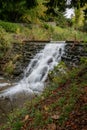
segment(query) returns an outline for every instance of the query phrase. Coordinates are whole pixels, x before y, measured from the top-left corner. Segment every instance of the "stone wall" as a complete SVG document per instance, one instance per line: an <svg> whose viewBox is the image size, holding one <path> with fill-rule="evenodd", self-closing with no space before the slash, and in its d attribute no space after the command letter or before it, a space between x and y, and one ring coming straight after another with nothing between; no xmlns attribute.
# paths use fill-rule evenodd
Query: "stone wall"
<svg viewBox="0 0 87 130"><path fill-rule="evenodd" d="M65 52L63 56L62 55L62 59L66 64L66 65L70 67L79 65L81 58L82 57L87 58L87 44L80 44L82 43L77 44L71 43L67 43L65 47Z"/></svg>
<svg viewBox="0 0 87 130"><path fill-rule="evenodd" d="M21 79L22 78L23 78L24 69L27 67L30 61L35 55L38 52L42 49L44 48L45 44L48 44L45 42L25 42L21 44L14 43L11 49L11 50L8 51L5 57L1 60L0 61L0 75L3 75L11 79L15 79L16 81ZM62 55L62 59L66 64L66 65L70 67L75 66L77 66L80 62L80 58L82 57L86 57L87 59L87 44L75 44L74 46L74 43L67 43L65 47L65 52L63 56ZM3 68L5 68L6 64L10 62L11 60L12 62L12 64L14 68L11 74L7 73L6 72Z"/></svg>
<svg viewBox="0 0 87 130"><path fill-rule="evenodd" d="M29 42L25 42L21 44L14 43L11 49L12 50L9 50L5 57L0 61L0 75L5 75L3 76L9 77L9 75L11 79L15 79L18 80L22 78L23 76L24 70L28 65L30 61L35 55L36 53L40 51L40 50L44 48L45 44L46 43L39 43ZM6 64L10 62L11 60L14 67L14 70L13 71L10 75L6 73L4 69L2 68L5 68Z"/></svg>

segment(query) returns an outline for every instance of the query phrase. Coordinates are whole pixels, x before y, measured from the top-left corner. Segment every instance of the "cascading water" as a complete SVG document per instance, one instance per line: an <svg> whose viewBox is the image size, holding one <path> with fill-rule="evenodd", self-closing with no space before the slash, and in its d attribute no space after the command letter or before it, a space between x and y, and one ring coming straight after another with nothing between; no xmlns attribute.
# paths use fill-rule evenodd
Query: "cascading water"
<svg viewBox="0 0 87 130"><path fill-rule="evenodd" d="M44 88L44 84L47 78L48 74L48 72L54 68L54 66L56 66L61 60L61 56L63 55L64 51L64 49L65 43L61 43L57 44L58 43L54 43L50 44L46 44L46 45L43 50L42 50L38 53L36 55L31 61L28 67L25 69L24 74L24 78L16 85L15 85L12 87L3 91L0 95L1 96L9 96L20 92L35 93L40 93L42 92Z"/></svg>

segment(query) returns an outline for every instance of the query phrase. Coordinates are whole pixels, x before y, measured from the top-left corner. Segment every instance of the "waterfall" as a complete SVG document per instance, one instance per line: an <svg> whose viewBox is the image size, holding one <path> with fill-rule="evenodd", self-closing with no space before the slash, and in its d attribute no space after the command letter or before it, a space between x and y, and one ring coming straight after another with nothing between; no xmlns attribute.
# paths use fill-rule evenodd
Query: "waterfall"
<svg viewBox="0 0 87 130"><path fill-rule="evenodd" d="M28 66L24 71L24 77L20 82L13 86L3 91L0 95L1 96L6 96L13 95L20 92L33 93L41 93L43 90L45 85L44 85L48 75L49 71L51 71L54 67L55 66L61 61L61 56L63 55L64 51L64 49L65 43L49 43L51 44L46 44L46 45L43 50L42 50L38 53L37 53L33 59L32 58Z"/></svg>

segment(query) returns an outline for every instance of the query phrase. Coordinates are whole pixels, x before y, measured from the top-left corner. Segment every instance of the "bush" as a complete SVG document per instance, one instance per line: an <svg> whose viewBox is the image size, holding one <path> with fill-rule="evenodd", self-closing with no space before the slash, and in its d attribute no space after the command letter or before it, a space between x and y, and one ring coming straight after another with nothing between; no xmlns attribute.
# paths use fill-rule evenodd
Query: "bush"
<svg viewBox="0 0 87 130"><path fill-rule="evenodd" d="M43 27L46 29L49 29L49 25L45 23L44 25L43 23Z"/></svg>
<svg viewBox="0 0 87 130"><path fill-rule="evenodd" d="M56 22L57 26L64 28L67 27L68 23L66 18L64 17L62 13L59 13L56 19Z"/></svg>
<svg viewBox="0 0 87 130"><path fill-rule="evenodd" d="M87 22L86 20L83 27L83 31L87 32Z"/></svg>
<svg viewBox="0 0 87 130"><path fill-rule="evenodd" d="M6 73L10 75L11 74L12 74L14 69L14 65L12 61L10 61L7 63L6 64L4 69Z"/></svg>
<svg viewBox="0 0 87 130"><path fill-rule="evenodd" d="M11 38L1 26L0 29L0 59L2 59L6 52L10 49L12 44L11 43Z"/></svg>
<svg viewBox="0 0 87 130"><path fill-rule="evenodd" d="M14 32L15 33L18 29L21 30L21 26L15 23L6 22L2 21L0 21L0 26L6 30L8 32Z"/></svg>

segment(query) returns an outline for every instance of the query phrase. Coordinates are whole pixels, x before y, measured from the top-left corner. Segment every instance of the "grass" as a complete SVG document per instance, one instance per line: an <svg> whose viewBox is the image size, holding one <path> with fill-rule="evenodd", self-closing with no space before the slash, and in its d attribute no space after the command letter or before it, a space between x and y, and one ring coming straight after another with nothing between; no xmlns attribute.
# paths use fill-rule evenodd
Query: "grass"
<svg viewBox="0 0 87 130"><path fill-rule="evenodd" d="M0 128L2 129L0 130L8 130L6 129L13 130L20 130L22 126L24 127L25 125L26 129L26 130L31 129L35 130L37 129L41 129L47 128L54 124L58 127L60 127L58 126L64 127L65 123L69 118L71 112L74 110L75 106L78 106L77 102L82 95L84 89L86 85L87 87L87 71L86 73L87 65L87 58L83 59L82 60L82 65L77 68L73 68L73 70L72 71L67 68L63 63L53 69L55 70L50 73L49 72L49 77L50 83L45 90L42 95L39 96L33 100L25 104L24 108L16 111L12 113L8 116L8 123ZM0 57L1 59L5 57L7 50L11 49L12 45L14 42L22 44L24 39L25 40L49 40L52 35L52 40L75 40L75 36L78 40L83 40L87 41L87 34L75 30L71 28L65 29L67 28L53 27L45 25L44 26L40 25L39 27L35 26L31 26L31 29L28 25L27 27L23 25L8 23L0 21L0 51ZM5 67L6 72L11 74L13 71L14 67L12 61L9 61L6 65L6 69ZM13 58L15 62L17 60L16 59L20 58L20 55L17 55ZM62 67L66 73L61 73L59 70L60 67ZM84 104L81 108L81 110L86 110L87 106Z"/></svg>
<svg viewBox="0 0 87 130"><path fill-rule="evenodd" d="M61 28L57 26L54 27L50 25L45 23L37 25L32 24L32 25L30 24L28 25L16 23L12 23L8 22L0 21L0 57L1 59L5 57L6 54L7 56L7 50L8 52L11 48L13 43L21 44L24 42L22 41L29 40L49 40L51 39L55 41L56 39L57 41L64 40L62 41L67 40L75 40L75 37L77 41L87 41L87 35L86 31L85 33L78 31L77 31L72 28Z"/></svg>
<svg viewBox="0 0 87 130"><path fill-rule="evenodd" d="M14 33L18 31L21 31L22 29L21 25L20 24L8 22L0 21L0 26L6 30L6 32L10 32Z"/></svg>
<svg viewBox="0 0 87 130"><path fill-rule="evenodd" d="M34 130L39 129L43 130L44 128L48 129L51 125L52 127L56 125L57 129L60 125L61 129L65 127L65 124L69 118L70 114L76 109L74 108L78 108L80 102L79 99L85 94L85 92L84 90L87 84L87 74L86 69L87 63L83 63L85 64L81 64L77 69L74 69L67 74L69 74L66 78L66 73L65 76L65 82L61 82L64 80L62 79L58 86L55 81L51 81L49 85L43 93L43 94L39 96L31 101L25 104L24 108L20 110L15 111L14 113L10 114L10 119L9 123L3 126L3 130L6 130L8 128L14 130L20 130L21 126L25 127L26 130L30 130L32 129ZM87 105L83 104L78 110L78 112L84 111L87 110ZM72 75L73 75L75 80L72 80ZM59 78L59 75L56 74L56 78L58 76ZM61 76L60 74L60 80L62 76L62 74ZM63 75L64 76L64 73ZM78 102L79 101L79 104ZM4 128L5 126L5 129Z"/></svg>
<svg viewBox="0 0 87 130"><path fill-rule="evenodd" d="M78 41L87 41L87 36L85 35L87 35L85 31L84 33L77 30L74 30L74 28L65 28L55 27L55 29L53 37L54 40L70 40L74 41L76 37L77 42Z"/></svg>
<svg viewBox="0 0 87 130"><path fill-rule="evenodd" d="M61 28L57 26L54 27L48 24L43 23L42 25L41 23L37 25L32 24L31 26L31 24L27 25L29 24L25 25L26 24L12 23L8 22L0 21L0 27L1 28L5 30L3 31L8 32L7 34L12 37L12 39L13 43L16 39L16 43L18 40L18 42L20 41L21 42L26 39L31 40L48 40L52 37L53 40L75 40L75 38L78 40L83 41L87 41L87 34L85 31L84 33L77 30L74 30L74 28ZM0 28L0 31L0 32L2 31Z"/></svg>

